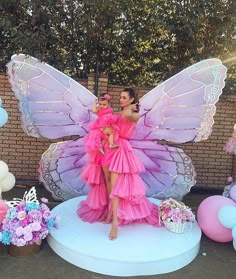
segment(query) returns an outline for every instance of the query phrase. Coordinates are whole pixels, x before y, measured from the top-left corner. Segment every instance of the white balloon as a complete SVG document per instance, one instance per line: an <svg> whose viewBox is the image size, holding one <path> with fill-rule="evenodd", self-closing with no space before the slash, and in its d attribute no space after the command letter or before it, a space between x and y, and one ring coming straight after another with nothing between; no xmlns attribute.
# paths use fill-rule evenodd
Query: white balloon
<svg viewBox="0 0 236 279"><path fill-rule="evenodd" d="M236 252L236 239L234 239L233 242L233 246Z"/></svg>
<svg viewBox="0 0 236 279"><path fill-rule="evenodd" d="M0 187L2 192L5 192L10 190L14 187L15 183L15 177L12 173L8 172L7 176L4 177L0 182Z"/></svg>
<svg viewBox="0 0 236 279"><path fill-rule="evenodd" d="M7 175L9 170L8 167L8 166L4 161L0 160L0 180L1 180Z"/></svg>

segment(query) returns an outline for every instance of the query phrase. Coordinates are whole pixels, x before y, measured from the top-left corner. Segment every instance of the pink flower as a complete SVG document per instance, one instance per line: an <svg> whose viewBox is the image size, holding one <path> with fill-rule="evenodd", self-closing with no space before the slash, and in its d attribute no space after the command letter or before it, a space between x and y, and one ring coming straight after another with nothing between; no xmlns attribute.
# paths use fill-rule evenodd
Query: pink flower
<svg viewBox="0 0 236 279"><path fill-rule="evenodd" d="M25 211L22 211L18 212L17 218L20 220L24 220L26 216L26 212Z"/></svg>
<svg viewBox="0 0 236 279"><path fill-rule="evenodd" d="M31 224L27 225L27 226L23 228L23 233L25 233L23 234L32 233L32 231Z"/></svg>
<svg viewBox="0 0 236 279"><path fill-rule="evenodd" d="M32 231L37 232L35 231L40 231L41 227L41 226L39 222L35 222L31 224L30 224Z"/></svg>
<svg viewBox="0 0 236 279"><path fill-rule="evenodd" d="M51 212L48 210L47 210L43 213L43 217L46 219L52 218L51 217Z"/></svg>
<svg viewBox="0 0 236 279"><path fill-rule="evenodd" d="M32 240L33 236L33 234L29 232L25 232L24 235L24 237L23 237L25 241L29 241Z"/></svg>
<svg viewBox="0 0 236 279"><path fill-rule="evenodd" d="M18 226L20 227L16 228L16 235L19 236L23 235L24 233L24 228L22 226Z"/></svg>
<svg viewBox="0 0 236 279"><path fill-rule="evenodd" d="M26 240L22 238L19 238L19 240L18 238L15 244L15 245L20 246L24 246L26 244Z"/></svg>

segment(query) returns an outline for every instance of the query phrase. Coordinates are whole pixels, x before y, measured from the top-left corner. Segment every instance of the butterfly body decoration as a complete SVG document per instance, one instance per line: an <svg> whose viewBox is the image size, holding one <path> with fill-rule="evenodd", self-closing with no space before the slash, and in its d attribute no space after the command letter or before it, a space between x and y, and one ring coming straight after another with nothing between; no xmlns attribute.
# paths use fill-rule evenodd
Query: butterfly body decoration
<svg viewBox="0 0 236 279"><path fill-rule="evenodd" d="M179 144L190 142L198 142L206 139L210 136L214 122L213 117L216 110L215 104L218 100L225 84L226 68L219 59L213 58L201 61L191 66L154 88L140 99L140 118L137 123L136 132L130 141L130 143L145 166L145 171L141 175L147 187L147 196L155 197L160 199L171 198L180 199L187 194L195 183L196 174L190 157L186 155L181 148L157 143L161 140ZM39 165L39 179L52 194L53 198L60 200L65 200L88 193L89 188L80 177L82 169L88 160L83 145L83 138L89 131L88 125L97 117L91 112L92 105L96 98L90 91L69 77L50 66L32 57L21 54L13 55L11 61L7 64L9 78L12 88L19 102L22 120L22 126L25 132L30 136L54 139L72 135L79 135L79 139L75 140L53 143L43 155Z"/></svg>

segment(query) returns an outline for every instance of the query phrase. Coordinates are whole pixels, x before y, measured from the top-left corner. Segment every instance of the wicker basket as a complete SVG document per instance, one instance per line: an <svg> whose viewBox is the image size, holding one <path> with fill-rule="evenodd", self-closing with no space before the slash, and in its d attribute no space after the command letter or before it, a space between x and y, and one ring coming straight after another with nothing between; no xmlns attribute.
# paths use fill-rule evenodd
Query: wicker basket
<svg viewBox="0 0 236 279"><path fill-rule="evenodd" d="M39 244L35 243L31 245L20 246L16 246L12 244L11 243L8 247L8 254L15 257L30 256L31 256L39 252L41 248L42 241L41 240Z"/></svg>
<svg viewBox="0 0 236 279"><path fill-rule="evenodd" d="M172 232L177 233L183 233L185 232L187 227L187 223L186 222L182 223L169 222L163 221L164 224L166 228Z"/></svg>

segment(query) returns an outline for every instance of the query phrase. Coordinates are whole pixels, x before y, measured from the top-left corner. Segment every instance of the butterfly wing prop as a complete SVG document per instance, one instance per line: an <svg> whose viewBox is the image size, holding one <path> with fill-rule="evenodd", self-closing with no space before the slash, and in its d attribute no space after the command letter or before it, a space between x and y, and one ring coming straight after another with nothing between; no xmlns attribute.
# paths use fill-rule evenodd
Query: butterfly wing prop
<svg viewBox="0 0 236 279"><path fill-rule="evenodd" d="M148 196L160 199L173 198L180 200L190 191L191 187L195 185L195 178L196 174L190 157L186 155L182 149L165 145L156 144L155 142L147 141L131 141L132 146L139 157L142 161L145 167L145 172L140 174L146 184L147 190L146 194Z"/></svg>
<svg viewBox="0 0 236 279"><path fill-rule="evenodd" d="M51 139L64 137L62 136L78 135L82 136L88 133L88 124L94 119L95 115L90 110L96 97L83 86L64 74L45 63L41 62L35 58L21 54L19 55L13 55L10 62L7 65L9 80L16 97L19 101L19 108L21 112L22 122L22 127L26 134L36 137L45 137Z"/></svg>
<svg viewBox="0 0 236 279"><path fill-rule="evenodd" d="M218 59L209 59L200 62L186 69L147 93L140 101L141 117L137 125L137 131L131 142L136 152L144 163L146 171L142 176L147 186L149 196L160 198L173 197L179 199L188 192L195 183L195 172L190 158L179 148L154 143L154 140L165 140L180 143L205 139L210 135L215 111L215 105L222 91L226 74L226 69ZM46 64L40 62L34 58L23 55L16 55L8 65L8 73L13 90L19 101L22 118L23 128L27 134L38 137L57 138L70 135L85 135L88 130L88 124L94 119L89 108L94 101L96 97L82 86L65 75ZM55 199L64 200L87 193L89 189L80 178L81 169L87 161L81 138L78 140L52 144L42 157L39 168L40 180L53 195Z"/></svg>
<svg viewBox="0 0 236 279"><path fill-rule="evenodd" d="M133 138L139 140L165 140L177 143L196 142L207 139L212 132L213 119L216 109L215 104L219 99L225 84L224 80L226 76L226 68L219 59L213 58L201 61L187 68L156 87L144 96L140 101L140 109L141 117L137 126L137 131Z"/></svg>
<svg viewBox="0 0 236 279"><path fill-rule="evenodd" d="M171 197L180 199L189 192L191 187L195 184L195 178L196 174L190 158L186 155L182 149L178 148L154 143L155 140L164 140L176 143L197 142L208 138L212 131L213 119L216 109L215 104L218 100L223 88L225 84L224 80L226 76L226 67L222 65L221 61L217 59L207 59L193 65L182 71L158 86L146 94L140 101L140 111L141 117L137 124L137 129L132 141L132 145L141 159L144 163L146 170L142 175L147 187L149 196L160 198L167 198Z"/></svg>
<svg viewBox="0 0 236 279"><path fill-rule="evenodd" d="M83 145L83 139L82 138L72 141L68 141L56 143L51 144L48 150L43 154L40 162L39 171L39 179L44 185L46 189L52 193L52 197L57 200L67 200L74 197L84 195L88 193L89 187L85 183L80 177L83 166L87 163L87 159Z"/></svg>

